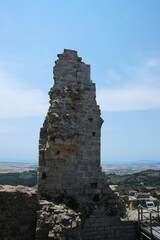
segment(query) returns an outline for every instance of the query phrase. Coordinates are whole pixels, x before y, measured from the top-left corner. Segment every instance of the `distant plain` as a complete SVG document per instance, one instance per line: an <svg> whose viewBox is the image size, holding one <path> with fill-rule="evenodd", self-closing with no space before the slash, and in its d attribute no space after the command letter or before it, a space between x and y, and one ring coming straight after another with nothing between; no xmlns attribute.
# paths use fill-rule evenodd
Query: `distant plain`
<svg viewBox="0 0 160 240"><path fill-rule="evenodd" d="M22 172L26 171L37 170L37 164L35 163L27 163L11 162L0 162L0 173L9 173Z"/></svg>
<svg viewBox="0 0 160 240"><path fill-rule="evenodd" d="M103 171L107 174L111 174L111 173L119 175L132 174L138 172L143 171L147 169L160 170L160 162L154 161L143 162L139 161L141 162L135 162L121 163L117 163L111 164L113 163L102 165L102 171ZM37 170L38 164L35 162L31 163L21 162L0 162L0 173L9 173L22 172L26 171Z"/></svg>

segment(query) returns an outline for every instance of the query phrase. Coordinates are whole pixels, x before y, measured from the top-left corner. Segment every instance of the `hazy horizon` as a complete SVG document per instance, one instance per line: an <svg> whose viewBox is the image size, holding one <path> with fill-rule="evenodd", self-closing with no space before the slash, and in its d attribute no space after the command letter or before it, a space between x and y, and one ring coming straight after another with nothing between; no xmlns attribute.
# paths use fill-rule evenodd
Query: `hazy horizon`
<svg viewBox="0 0 160 240"><path fill-rule="evenodd" d="M113 165L111 164L115 165L114 164L116 165L127 164L125 165L133 163L131 164L160 164L160 160L141 160L131 161L127 160L129 161L108 161L108 162L106 161L100 164L103 165ZM6 164L10 164L8 163L15 164L34 164L38 165L38 161L34 160L30 161L22 160L16 161L18 160L0 160L0 165L1 163Z"/></svg>

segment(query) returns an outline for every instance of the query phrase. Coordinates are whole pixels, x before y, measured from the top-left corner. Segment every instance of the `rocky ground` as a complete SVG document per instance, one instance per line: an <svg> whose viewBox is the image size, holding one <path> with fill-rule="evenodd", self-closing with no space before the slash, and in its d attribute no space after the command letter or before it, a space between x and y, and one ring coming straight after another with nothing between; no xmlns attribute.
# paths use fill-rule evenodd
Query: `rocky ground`
<svg viewBox="0 0 160 240"><path fill-rule="evenodd" d="M20 185L15 186L7 185L0 185L0 192L17 192L26 193L30 195L32 194L36 194L37 192L36 188L33 188Z"/></svg>
<svg viewBox="0 0 160 240"><path fill-rule="evenodd" d="M137 221L138 219L138 210L132 210L128 208L127 207L126 216L124 219L124 220L131 221Z"/></svg>

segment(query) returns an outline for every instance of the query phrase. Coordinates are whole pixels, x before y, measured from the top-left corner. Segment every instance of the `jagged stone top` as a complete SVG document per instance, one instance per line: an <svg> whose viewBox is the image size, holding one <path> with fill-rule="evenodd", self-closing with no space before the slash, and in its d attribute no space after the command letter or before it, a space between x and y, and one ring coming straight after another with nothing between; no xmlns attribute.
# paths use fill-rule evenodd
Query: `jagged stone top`
<svg viewBox="0 0 160 240"><path fill-rule="evenodd" d="M55 65L53 69L54 81L55 82L54 85L57 86L67 85L67 84L76 86L81 87L87 84L91 84L90 75L90 65L85 63L81 61L83 59L80 57L78 57L77 51L74 50L64 49L64 52L61 54L57 54L58 58L55 62Z"/></svg>
<svg viewBox="0 0 160 240"><path fill-rule="evenodd" d="M78 58L77 51L68 49L64 49L64 52L61 54L57 54L58 58L62 60L62 59L67 60L65 59L72 60L76 60L81 61L82 59L83 58L79 57Z"/></svg>

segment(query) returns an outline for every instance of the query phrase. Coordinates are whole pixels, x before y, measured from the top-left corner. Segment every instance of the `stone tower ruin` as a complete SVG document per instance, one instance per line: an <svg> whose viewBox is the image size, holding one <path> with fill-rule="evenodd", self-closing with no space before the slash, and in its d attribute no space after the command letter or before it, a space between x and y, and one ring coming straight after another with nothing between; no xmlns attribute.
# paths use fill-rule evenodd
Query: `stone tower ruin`
<svg viewBox="0 0 160 240"><path fill-rule="evenodd" d="M105 174L101 171L100 160L100 147L101 127L103 122L99 106L97 105L96 98L95 85L90 78L90 65L84 63L78 55L76 51L65 49L63 53L59 54L53 70L54 76L54 86L49 90L50 104L43 126L40 131L39 150L38 190L39 197L46 200L40 202L40 211L38 211L39 217L37 222L36 235L37 240L51 239L63 240L77 240L111 240L116 239L129 240L135 240L135 224L121 221L120 217L124 217L126 212L125 205L121 198L110 189L107 183Z"/></svg>
<svg viewBox="0 0 160 240"><path fill-rule="evenodd" d="M95 93L95 85L90 79L90 66L83 63L80 57L77 56L77 52L72 50L64 50L64 53L59 54L54 69L54 84L49 93L50 99L50 105L43 126L40 131L39 150L38 189L39 198L38 200L36 190L21 186L14 187L12 186L0 187L0 199L1 203L0 214L1 218L0 227L0 239L43 240L50 240L48 239L60 240L133 240L137 239L136 234L137 227L135 222L130 222L120 218L125 216L125 206L123 201L111 190L106 182L105 174L101 172L100 161L100 134L103 121L100 116L100 109L96 102Z"/></svg>
<svg viewBox="0 0 160 240"><path fill-rule="evenodd" d="M69 196L106 193L109 189L105 182L104 174L101 172L100 161L100 146L101 126L103 122L99 106L97 105L96 98L95 85L90 78L90 65L84 63L80 57L79 58L76 51L65 49L63 53L57 55L58 59L55 63L53 71L54 77L54 86L49 90L50 104L46 118L40 131L39 152L39 165L38 190L40 194L46 194L50 196L53 196L57 194L64 194Z"/></svg>

